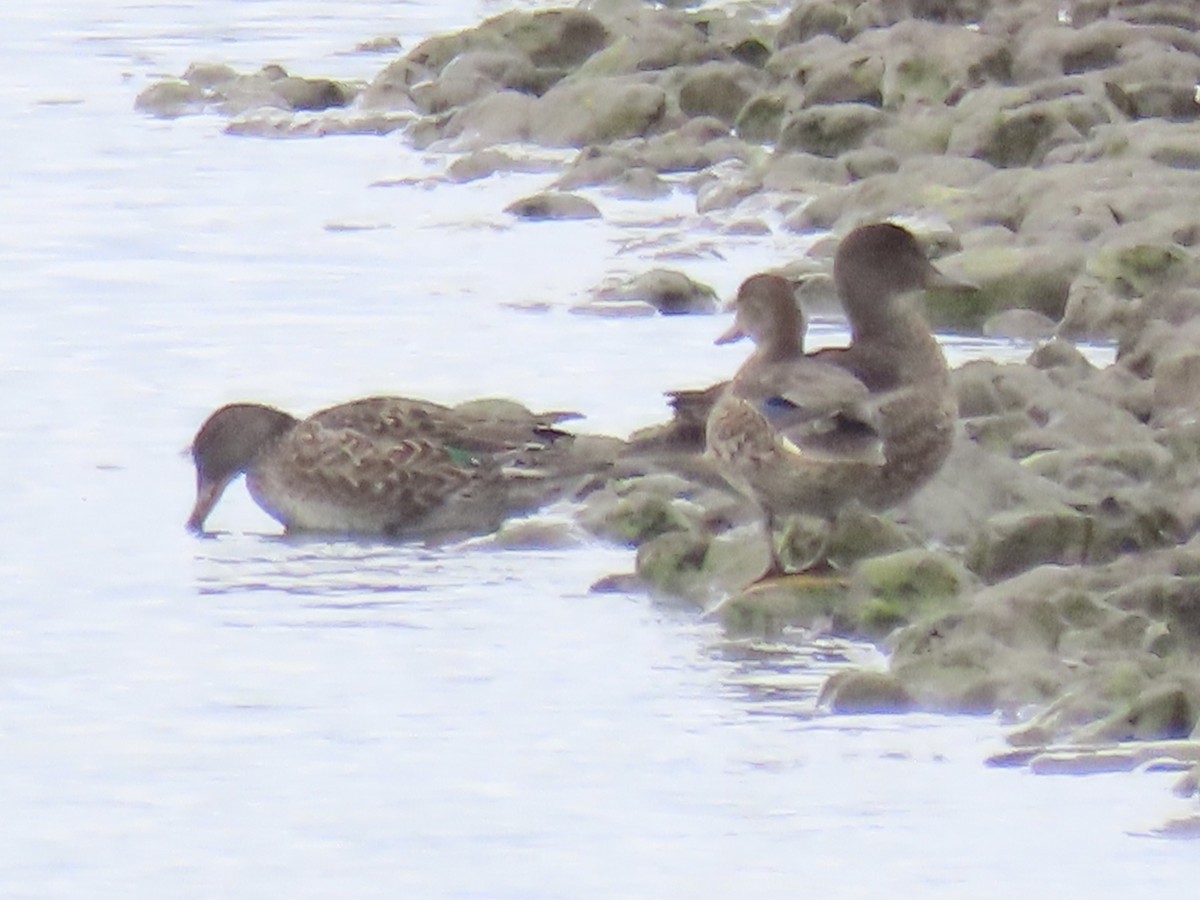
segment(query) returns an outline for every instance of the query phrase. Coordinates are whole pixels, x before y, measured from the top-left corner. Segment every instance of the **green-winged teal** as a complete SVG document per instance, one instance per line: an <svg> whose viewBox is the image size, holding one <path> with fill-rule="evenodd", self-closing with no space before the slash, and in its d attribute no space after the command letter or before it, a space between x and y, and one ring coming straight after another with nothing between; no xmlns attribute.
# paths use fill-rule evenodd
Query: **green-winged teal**
<svg viewBox="0 0 1200 900"><path fill-rule="evenodd" d="M506 516L530 511L549 501L580 471L569 451L573 437L555 426L570 414L536 415L508 401L473 402L452 408L425 401L396 397L371 397L328 408L302 420L270 406L241 402L221 407L202 424L190 449L197 471L197 498L187 526L198 533L229 482L243 472L255 502L289 530L405 538L482 533L496 529Z"/></svg>
<svg viewBox="0 0 1200 900"><path fill-rule="evenodd" d="M912 234L898 226L884 222L855 229L839 244L833 274L851 326L851 346L803 353L804 323L788 281L775 275L748 278L739 291L734 325L717 342L749 337L757 346L716 402L706 425L707 452L733 484L759 503L771 544L771 563L764 577L784 574L774 543L774 523L781 513L806 513L832 521L844 506L855 501L875 510L889 508L912 494L940 468L952 445L957 414L944 356L921 313L907 304L901 295L948 280L929 262ZM813 564L824 564L824 547Z"/></svg>

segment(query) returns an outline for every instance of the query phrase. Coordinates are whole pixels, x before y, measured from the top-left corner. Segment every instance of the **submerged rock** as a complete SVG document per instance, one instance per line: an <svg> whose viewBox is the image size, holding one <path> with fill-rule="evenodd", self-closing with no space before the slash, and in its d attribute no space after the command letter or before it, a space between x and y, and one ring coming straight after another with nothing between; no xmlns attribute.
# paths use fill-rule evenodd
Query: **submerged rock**
<svg viewBox="0 0 1200 900"><path fill-rule="evenodd" d="M600 218L600 211L592 202L578 195L559 192L545 192L515 201L505 208L505 212L522 219L538 221L551 220L571 220Z"/></svg>
<svg viewBox="0 0 1200 900"><path fill-rule="evenodd" d="M643 304L664 315L687 315L716 313L718 306L718 299L715 291L709 286L695 281L682 272L665 269L654 269L624 281L612 281L594 290L589 305L610 305Z"/></svg>

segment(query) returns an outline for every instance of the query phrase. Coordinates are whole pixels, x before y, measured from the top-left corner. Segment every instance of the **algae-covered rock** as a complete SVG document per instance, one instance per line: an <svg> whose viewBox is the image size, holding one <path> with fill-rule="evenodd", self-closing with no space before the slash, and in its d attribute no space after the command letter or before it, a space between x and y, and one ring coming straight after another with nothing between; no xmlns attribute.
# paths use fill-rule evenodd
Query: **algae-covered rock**
<svg viewBox="0 0 1200 900"><path fill-rule="evenodd" d="M638 549L636 559L636 573L646 583L658 590L676 597L690 597L702 598L713 592L711 582L702 576L708 549L708 539L691 531L669 531L644 542Z"/></svg>
<svg viewBox="0 0 1200 900"><path fill-rule="evenodd" d="M532 139L550 146L576 147L640 136L663 123L667 110L667 95L661 87L635 80L604 79L600 80L575 80L561 82L537 100L532 109L530 125Z"/></svg>
<svg viewBox="0 0 1200 900"><path fill-rule="evenodd" d="M1125 706L1080 733L1079 739L1100 739L1108 741L1145 740L1161 740L1185 738L1192 734L1200 717L1200 693L1194 683L1186 687L1182 684L1161 683L1151 685Z"/></svg>
<svg viewBox="0 0 1200 900"><path fill-rule="evenodd" d="M1122 294L1144 294L1195 265L1195 258L1182 247L1174 244L1152 244L1113 242L1099 249L1088 258L1086 271Z"/></svg>
<svg viewBox="0 0 1200 900"><path fill-rule="evenodd" d="M1094 524L1088 516L1066 507L1044 509L1026 509L1001 512L988 519L967 551L966 565L987 581L997 581L1046 563L1079 564L1088 558Z"/></svg>
<svg viewBox="0 0 1200 900"><path fill-rule="evenodd" d="M901 682L892 673L857 669L834 673L822 687L819 702L838 714L873 714L906 712L915 706L915 700Z"/></svg>
<svg viewBox="0 0 1200 900"><path fill-rule="evenodd" d="M795 4L780 28L776 39L779 47L787 47L791 45L804 43L818 35L830 35L842 40L848 40L855 32L850 20L850 10L833 0L811 0L807 2Z"/></svg>
<svg viewBox="0 0 1200 900"><path fill-rule="evenodd" d="M702 116L711 116L732 125L761 80L758 71L744 64L713 62L695 68L684 77L679 87L679 105L684 114L691 117Z"/></svg>
<svg viewBox="0 0 1200 900"><path fill-rule="evenodd" d="M657 490L653 479L641 478L610 484L605 491L592 494L580 516L582 524L593 533L620 543L638 545L655 536L674 531L693 531L699 514L676 495L676 489L668 485L662 490Z"/></svg>
<svg viewBox="0 0 1200 900"><path fill-rule="evenodd" d="M836 103L797 111L782 122L778 146L780 150L796 150L826 157L834 157L860 146L871 131L882 126L886 120L886 114L876 107L860 103Z"/></svg>
<svg viewBox="0 0 1200 900"><path fill-rule="evenodd" d="M738 114L734 123L735 132L744 140L756 143L775 143L779 136L787 106L787 99L779 93L768 92L755 95L744 103Z"/></svg>
<svg viewBox="0 0 1200 900"><path fill-rule="evenodd" d="M849 584L846 579L833 577L796 575L758 583L727 597L711 612L731 633L770 634L787 625L815 628L829 628L846 633L848 624L845 611L850 602Z"/></svg>
<svg viewBox="0 0 1200 900"><path fill-rule="evenodd" d="M935 327L970 330L977 330L991 317L1004 310L1018 308L1032 310L1056 322L1061 318L1065 309L1072 280L1083 267L1083 249L1067 245L1030 248L1010 247L994 247L965 250L939 261L941 268L976 288L969 292L935 289L927 293L926 310Z"/></svg>
<svg viewBox="0 0 1200 900"><path fill-rule="evenodd" d="M944 611L958 600L960 596L974 581L969 572L953 557L947 554L921 548L915 548L862 560L854 571L854 587L864 598L857 611L858 633L878 638L886 635L896 628L920 618Z"/></svg>

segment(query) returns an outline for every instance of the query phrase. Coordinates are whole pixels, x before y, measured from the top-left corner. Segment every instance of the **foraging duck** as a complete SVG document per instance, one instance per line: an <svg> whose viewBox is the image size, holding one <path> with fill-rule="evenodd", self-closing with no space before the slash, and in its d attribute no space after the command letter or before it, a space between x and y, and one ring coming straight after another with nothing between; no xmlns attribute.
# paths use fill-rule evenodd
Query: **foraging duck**
<svg viewBox="0 0 1200 900"><path fill-rule="evenodd" d="M718 399L706 423L706 455L714 460L729 482L759 504L770 543L770 564L762 579L786 574L774 542L775 519L784 513L807 513L833 522L843 506L854 501L881 511L910 496L941 467L953 443L956 409L944 356L923 316L902 302L903 293L950 282L929 262L914 237L902 227L883 222L858 228L841 241L835 258L834 279L851 324L851 346L803 353L804 321L788 281L776 275L754 275L739 288L734 325L716 341L721 344L749 337L756 348ZM824 545L806 569L827 564Z"/></svg>
<svg viewBox="0 0 1200 900"><path fill-rule="evenodd" d="M201 426L190 447L197 474L197 497L186 527L198 533L231 480L245 472L248 489L259 506L288 529L350 535L381 535L396 538L482 533L496 529L506 516L529 511L555 498L577 471L569 450L573 437L555 426L572 413L533 414L516 404L475 402L452 408L426 401L396 397L371 397L331 407L302 420L261 403L233 403L216 410Z"/></svg>

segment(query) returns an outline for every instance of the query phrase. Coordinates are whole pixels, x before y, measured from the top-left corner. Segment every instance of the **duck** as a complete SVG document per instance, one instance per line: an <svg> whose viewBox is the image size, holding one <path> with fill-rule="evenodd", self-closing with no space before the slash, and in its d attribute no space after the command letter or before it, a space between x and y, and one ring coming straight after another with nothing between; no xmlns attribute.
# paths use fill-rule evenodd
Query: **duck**
<svg viewBox="0 0 1200 900"><path fill-rule="evenodd" d="M805 353L806 324L788 280L773 274L753 275L738 288L733 326L715 340L720 345L748 338L756 347L718 396L705 424L705 454L734 488L757 503L770 550L769 564L759 581L788 575L774 542L778 517L797 512L825 519L828 526L822 546L800 573L829 569L828 544L838 513L854 502L874 511L882 511L904 501L937 473L954 444L957 410L944 353L920 311L905 302L907 294L934 286L960 286L935 269L910 231L892 223L876 223L855 229L840 242L834 261L834 282L850 323L851 344Z"/></svg>
<svg viewBox="0 0 1200 900"><path fill-rule="evenodd" d="M253 500L288 531L425 540L485 533L496 530L507 516L526 513L561 496L573 476L591 471L593 461L572 458L573 435L557 427L577 413L535 413L508 401L473 401L455 408L407 397L376 396L334 405L303 419L271 406L249 402L230 403L217 409L200 426L189 448L196 472L196 498L186 528L202 535L207 519L231 482L242 473Z"/></svg>

